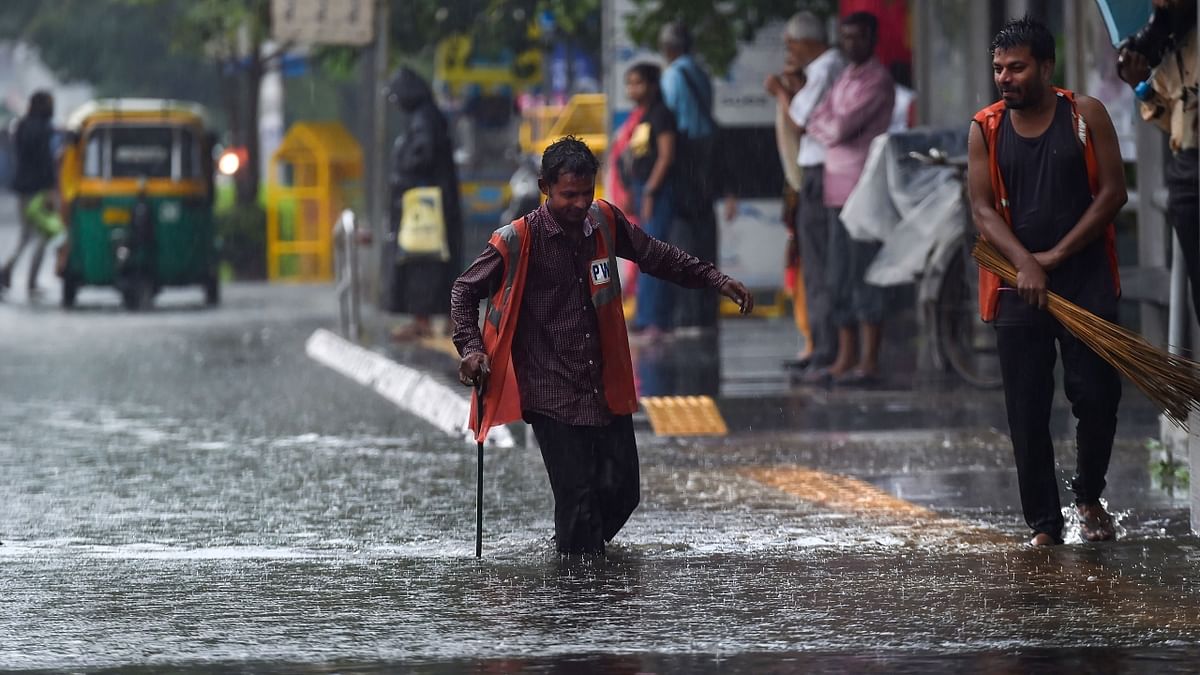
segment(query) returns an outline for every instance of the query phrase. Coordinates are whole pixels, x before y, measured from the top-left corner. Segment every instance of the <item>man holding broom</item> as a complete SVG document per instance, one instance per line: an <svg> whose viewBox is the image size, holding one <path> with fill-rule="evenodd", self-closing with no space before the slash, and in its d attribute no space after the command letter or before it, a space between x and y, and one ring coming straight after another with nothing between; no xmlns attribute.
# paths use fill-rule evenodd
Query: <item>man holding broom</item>
<svg viewBox="0 0 1200 675"><path fill-rule="evenodd" d="M744 314L753 310L753 297L743 284L721 273L713 266L644 233L608 202L593 199L598 162L584 142L568 136L550 145L543 154L539 186L547 201L538 209L496 231L485 250L454 283L451 296L452 337L462 357L458 374L463 385L484 385L482 422L472 413L477 440L482 442L489 427L523 419L532 425L546 467L555 503L555 537L559 553L604 554L604 543L614 537L639 503L639 468L631 415L638 408L615 258L633 259L643 272L692 288L709 287L736 301ZM490 297L481 335L478 320L479 300Z"/></svg>
<svg viewBox="0 0 1200 675"><path fill-rule="evenodd" d="M1046 312L1048 290L1103 318L1115 322L1120 291L1112 221L1127 198L1116 134L1104 106L1094 99L1051 86L1055 60L1054 38L1045 26L1027 17L1009 21L992 41L994 79L1002 100L976 113L970 130L968 182L973 216L978 230L1017 270L1016 284L1011 287L986 270L980 274L980 303L983 320L994 322L1023 512L1036 546L1061 544L1063 527L1050 426L1057 345L1063 361L1064 390L1076 419L1077 460L1070 484L1086 541L1102 541L1114 538L1113 519L1100 503L1115 433L1121 388L1118 372Z"/></svg>

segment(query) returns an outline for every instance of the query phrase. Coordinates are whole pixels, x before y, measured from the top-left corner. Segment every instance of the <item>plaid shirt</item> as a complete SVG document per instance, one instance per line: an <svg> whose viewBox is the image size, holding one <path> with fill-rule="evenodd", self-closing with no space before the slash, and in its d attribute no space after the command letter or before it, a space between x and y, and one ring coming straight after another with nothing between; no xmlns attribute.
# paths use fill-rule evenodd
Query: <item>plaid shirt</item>
<svg viewBox="0 0 1200 675"><path fill-rule="evenodd" d="M528 271L514 339L512 355L523 411L541 414L568 425L604 426L614 418L607 405L602 379L602 361L597 317L590 293L590 265L596 249L594 223L585 219L583 240L576 248L545 205L526 216L531 242ZM616 255L637 262L641 271L689 288L718 288L728 279L711 264L650 236L629 222L616 207ZM453 340L461 355L484 351L479 324L479 300L491 297L502 283L504 262L499 252L490 245L453 284L451 295L451 318L454 324Z"/></svg>

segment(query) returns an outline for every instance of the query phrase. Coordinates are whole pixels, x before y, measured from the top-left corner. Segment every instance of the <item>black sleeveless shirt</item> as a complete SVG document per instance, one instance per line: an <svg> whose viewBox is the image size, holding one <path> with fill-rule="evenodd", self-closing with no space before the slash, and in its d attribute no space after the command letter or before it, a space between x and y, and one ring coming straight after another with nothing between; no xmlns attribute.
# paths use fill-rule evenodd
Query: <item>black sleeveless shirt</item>
<svg viewBox="0 0 1200 675"><path fill-rule="evenodd" d="M1070 101L1058 95L1054 118L1046 131L1038 137L1026 138L1016 133L1007 110L1001 123L996 151L1001 175L1007 190L1013 230L1020 243L1032 253L1050 250L1074 227L1093 202L1082 145L1076 136ZM1074 303L1110 320L1116 318L1117 298L1104 238L1099 236L1048 274L1048 288ZM1024 323L1032 320L1038 310L1022 300L1011 288L1001 290L997 324Z"/></svg>

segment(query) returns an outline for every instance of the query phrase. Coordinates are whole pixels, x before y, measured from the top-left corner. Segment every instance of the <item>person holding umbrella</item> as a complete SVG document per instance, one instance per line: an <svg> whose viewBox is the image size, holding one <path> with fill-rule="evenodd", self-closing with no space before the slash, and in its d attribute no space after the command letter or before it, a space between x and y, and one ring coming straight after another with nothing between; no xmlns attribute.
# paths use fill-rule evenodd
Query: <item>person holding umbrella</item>
<svg viewBox="0 0 1200 675"><path fill-rule="evenodd" d="M753 310L753 297L743 284L719 272L714 265L656 239L631 224L618 208L594 197L598 161L584 142L569 136L549 145L542 158L539 186L547 200L541 207L495 232L485 250L455 282L451 292L452 337L461 356L459 380L467 386L483 385L484 397L474 396L472 422L477 441L482 442L490 427L522 419L531 424L540 447L555 501L555 539L559 553L601 554L640 503L638 458L631 417L638 407L621 298L617 256L631 260L645 273L691 288L709 287L738 302L744 314ZM490 298L481 332L479 325L479 300Z"/></svg>

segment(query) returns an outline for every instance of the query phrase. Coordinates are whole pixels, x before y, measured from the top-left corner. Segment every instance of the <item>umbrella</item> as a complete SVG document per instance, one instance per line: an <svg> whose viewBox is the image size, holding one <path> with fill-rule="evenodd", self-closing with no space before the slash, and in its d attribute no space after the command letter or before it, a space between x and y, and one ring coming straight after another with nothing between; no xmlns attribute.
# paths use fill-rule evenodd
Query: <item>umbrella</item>
<svg viewBox="0 0 1200 675"><path fill-rule="evenodd" d="M1115 48L1126 38L1132 35L1147 22L1152 11L1152 6L1150 0L1095 0L1103 18L1112 43Z"/></svg>

